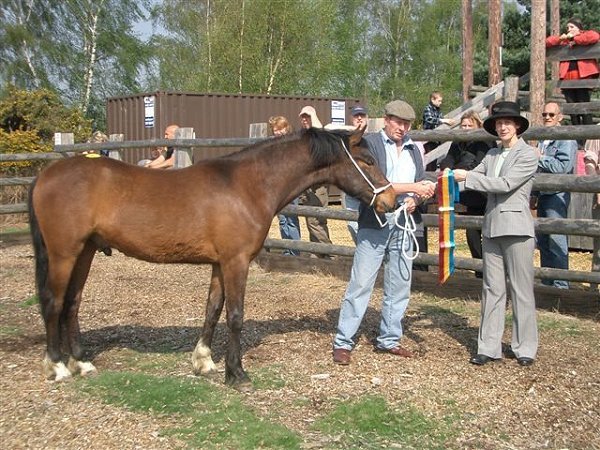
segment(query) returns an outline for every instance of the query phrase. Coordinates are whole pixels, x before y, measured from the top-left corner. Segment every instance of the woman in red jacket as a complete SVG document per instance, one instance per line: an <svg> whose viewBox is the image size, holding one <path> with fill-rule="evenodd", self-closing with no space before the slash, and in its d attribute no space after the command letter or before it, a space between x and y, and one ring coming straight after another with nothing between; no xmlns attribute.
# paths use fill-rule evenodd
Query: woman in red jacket
<svg viewBox="0 0 600 450"><path fill-rule="evenodd" d="M594 30L584 30L580 19L576 18L570 18L567 23L567 32L559 36L549 36L546 40L546 47L551 47L559 45L567 45L571 47L575 45L593 45L600 41L600 34ZM594 78L598 78L600 71L597 61L594 59L583 59L581 60L561 61L559 67L559 78L562 80L576 80ZM580 89L561 89L567 103L589 102L591 95L591 89L582 88ZM571 114L571 121L572 125L589 124L593 123L591 114Z"/></svg>

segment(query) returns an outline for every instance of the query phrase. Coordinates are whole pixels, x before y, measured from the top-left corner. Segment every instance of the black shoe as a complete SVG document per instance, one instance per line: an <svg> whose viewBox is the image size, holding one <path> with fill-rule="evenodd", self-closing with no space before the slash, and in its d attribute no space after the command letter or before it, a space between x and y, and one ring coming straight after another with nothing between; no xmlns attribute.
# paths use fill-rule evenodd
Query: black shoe
<svg viewBox="0 0 600 450"><path fill-rule="evenodd" d="M509 345L507 345L506 348L503 349L503 352L506 358L512 359L516 359L516 356L512 349L513 348Z"/></svg>
<svg viewBox="0 0 600 450"><path fill-rule="evenodd" d="M521 366L527 367L533 365L534 361L534 359L526 357L518 357L517 360L518 364Z"/></svg>
<svg viewBox="0 0 600 450"><path fill-rule="evenodd" d="M497 360L486 355L480 354L478 354L470 358L469 362L473 364L482 366L492 361L496 361Z"/></svg>

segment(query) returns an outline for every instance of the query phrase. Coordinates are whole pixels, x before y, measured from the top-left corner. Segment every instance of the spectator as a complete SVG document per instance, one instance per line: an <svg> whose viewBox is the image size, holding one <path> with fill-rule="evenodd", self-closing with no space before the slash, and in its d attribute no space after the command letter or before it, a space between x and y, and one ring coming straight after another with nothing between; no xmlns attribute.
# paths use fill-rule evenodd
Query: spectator
<svg viewBox="0 0 600 450"><path fill-rule="evenodd" d="M459 169L472 170L480 163L490 148L489 143L482 141L473 141L469 142L456 142L452 143L447 155L440 163L440 169ZM486 199L485 193L469 190L463 190L460 194L460 202L466 209L463 215L476 216L483 216L485 211ZM466 229L466 236L472 258L478 259L482 259L482 233L480 229ZM476 112L472 111L468 111L462 115L460 125L461 130L467 130L478 129L482 127L482 121ZM481 272L476 272L476 276L480 279L483 276Z"/></svg>
<svg viewBox="0 0 600 450"><path fill-rule="evenodd" d="M299 114L301 125L302 128L307 129L312 127L317 128L323 128L323 126L317 115L314 107L310 106L304 106L301 110Z"/></svg>
<svg viewBox="0 0 600 450"><path fill-rule="evenodd" d="M600 139L591 139L586 142L584 160L586 175L600 175ZM592 271L600 272L600 237L593 237ZM592 208L592 219L600 220L600 193L595 193ZM598 285L591 287L597 289Z"/></svg>
<svg viewBox="0 0 600 450"><path fill-rule="evenodd" d="M538 142L538 172L542 173L565 174L573 173L577 155L577 142L573 140L546 140ZM537 233L536 238L541 260L541 266L568 270L569 266L568 255L568 241L566 235L556 234L545 234ZM537 216L548 218L567 218L570 199L570 192L537 192ZM545 105L542 113L544 126L549 127L559 126L563 118L559 105L554 102L550 102ZM543 279L544 284L564 289L569 289L569 283L564 280L549 280Z"/></svg>
<svg viewBox="0 0 600 450"><path fill-rule="evenodd" d="M577 18L571 18L567 21L566 32L558 36L549 36L546 40L546 47L552 47L560 45L572 47L576 45L592 45L600 41L600 34L594 30L584 30L581 20ZM560 80L578 80L594 78L598 78L600 70L596 59L583 59L579 60L560 61L559 66L559 76ZM591 89L587 88L563 88L562 92L566 99L567 103L589 102L591 97ZM584 124L588 125L593 123L592 114L571 114L571 124L576 125ZM583 147L585 141L581 141L579 146Z"/></svg>
<svg viewBox="0 0 600 450"><path fill-rule="evenodd" d="M341 307L336 333L333 343L333 362L344 366L350 363L351 351L355 344L354 339L367 308L381 264L385 264L384 277L384 291L380 327L374 350L402 357L412 357L412 352L398 345L403 333L401 322L409 302L412 272L412 261L408 254L413 242L408 233L397 225L391 213L380 219L385 225L381 226L372 208L361 202L357 241L350 278ZM384 128L378 133L367 135L365 139L377 165L392 183L397 195L398 204L404 203L408 213L414 213L418 202L432 196L435 190L433 182L423 181L424 171L420 152L408 136L415 114L413 108L403 100L389 102L385 107ZM403 227L408 224L402 219L398 222Z"/></svg>
<svg viewBox="0 0 600 450"><path fill-rule="evenodd" d="M90 143L104 143L109 141L109 140L106 134L98 130L93 133L91 137L87 142ZM101 149L99 153L101 156L105 156L108 157L109 155L109 150ZM86 151L81 153L85 155L96 153L95 151Z"/></svg>
<svg viewBox="0 0 600 450"><path fill-rule="evenodd" d="M430 94L430 100L428 104L424 109L423 114L423 130L432 130L443 124L450 126L454 126L454 121L451 119L445 119L441 111L441 106L443 101L443 97L442 93L438 91L435 91ZM425 153L428 153L440 145L440 142L431 141L424 143ZM436 162L432 161L425 167L429 171L436 171Z"/></svg>
<svg viewBox="0 0 600 450"><path fill-rule="evenodd" d="M297 215L279 214L278 216L281 239L300 240L301 236L299 220ZM269 118L268 123L273 136L278 137L292 133L292 127L286 118L282 116L276 116ZM300 252L298 250L284 249L283 255L290 256L299 256ZM298 198L296 198L289 204L294 205L298 205Z"/></svg>
<svg viewBox="0 0 600 450"><path fill-rule="evenodd" d="M538 161L535 150L524 142L519 136L528 129L529 121L521 116L518 103L502 101L492 105L490 116L484 121L483 127L489 133L500 138L501 146L490 150L479 165L472 170L454 169L454 177L457 182L465 181L465 188L488 193L483 226L483 285L480 329L479 329L477 354L469 359L472 364L483 365L502 357L502 344L507 296L506 276L510 283L510 295L513 313L512 346L506 351L507 357L516 357L520 366L529 366L533 364L537 353L538 339L534 291L534 223L529 206L529 199Z"/></svg>
<svg viewBox="0 0 600 450"><path fill-rule="evenodd" d="M365 133L368 122L368 109L362 106L358 105L351 109L352 125L356 128L365 127ZM344 205L345 209L358 212L360 203L358 199L352 197L344 193ZM358 229L358 223L355 221L348 221L347 226L353 241L356 245L356 241Z"/></svg>
<svg viewBox="0 0 600 450"><path fill-rule="evenodd" d="M138 162L139 165L149 168L158 169L168 169L173 167L175 162L174 147L159 147L153 151L151 159L143 160ZM180 126L173 124L166 127L164 137L166 139L174 139L176 131Z"/></svg>
<svg viewBox="0 0 600 450"><path fill-rule="evenodd" d="M327 222L327 218L306 217L306 223L309 234L310 242L331 244ZM318 186L313 186L302 193L299 198L299 204L306 206L311 206L324 207L328 206L328 188L325 184ZM313 106L306 106L301 109L299 116L302 128L307 129L313 127L318 128L322 128L322 124L317 115ZM326 254L316 254L319 258L331 259L331 256Z"/></svg>

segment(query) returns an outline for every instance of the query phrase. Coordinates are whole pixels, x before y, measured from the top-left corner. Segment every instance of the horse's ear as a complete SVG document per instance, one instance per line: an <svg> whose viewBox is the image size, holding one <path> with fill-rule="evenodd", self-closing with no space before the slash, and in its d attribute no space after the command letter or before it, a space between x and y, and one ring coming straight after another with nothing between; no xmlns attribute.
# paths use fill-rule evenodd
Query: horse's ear
<svg viewBox="0 0 600 450"><path fill-rule="evenodd" d="M351 146L358 145L360 142L367 127L366 123L361 126L357 127L357 128L350 136L350 144Z"/></svg>

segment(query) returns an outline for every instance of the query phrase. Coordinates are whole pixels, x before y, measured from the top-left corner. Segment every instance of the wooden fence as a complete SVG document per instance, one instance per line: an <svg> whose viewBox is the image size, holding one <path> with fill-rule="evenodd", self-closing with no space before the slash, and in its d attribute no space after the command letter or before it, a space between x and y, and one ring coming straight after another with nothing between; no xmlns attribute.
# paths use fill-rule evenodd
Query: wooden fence
<svg viewBox="0 0 600 450"><path fill-rule="evenodd" d="M176 148L176 161L180 162L179 167L191 164L190 149L194 147L238 147L251 144L261 139L191 139L181 138L179 134L174 140L161 139L130 142L112 142L97 144L66 144L56 145L53 153L33 154L0 154L0 162L35 160L51 160L60 159L82 151L107 149L112 151L114 156L120 159L120 152L132 148L172 145ZM538 174L534 181L534 190L556 190L587 193L600 192L600 176L586 176ZM577 236L586 236L600 240L600 222L589 219L560 219L536 218L535 223L536 231ZM591 126L532 127L524 135L524 139L585 139L600 138L600 127ZM355 251L353 247L288 240L266 239L265 249L295 249L305 252L347 256L352 256ZM469 131L455 130L411 131L411 138L420 141L452 141L493 140L493 138L482 130ZM600 272L569 271L549 268L536 268L536 277L542 279L558 279L595 284L600 284ZM283 212L301 215L349 221L357 219L357 214L351 211L303 206L287 206ZM482 228L483 217L457 215L455 222L456 228ZM469 258L456 258L456 268L482 271L482 261ZM34 179L29 177L0 178L0 186L19 185L29 185ZM0 214L27 213L27 204L0 205ZM421 253L416 259L415 263L434 266L438 266L438 254ZM428 227L438 227L437 214L423 214L424 225ZM184 135L194 131L183 129ZM428 173L428 177L433 178L434 173Z"/></svg>

